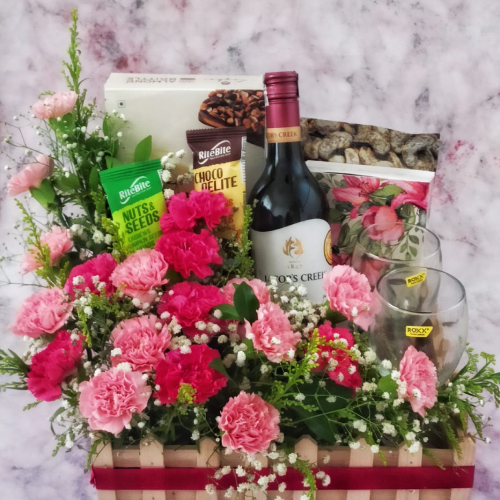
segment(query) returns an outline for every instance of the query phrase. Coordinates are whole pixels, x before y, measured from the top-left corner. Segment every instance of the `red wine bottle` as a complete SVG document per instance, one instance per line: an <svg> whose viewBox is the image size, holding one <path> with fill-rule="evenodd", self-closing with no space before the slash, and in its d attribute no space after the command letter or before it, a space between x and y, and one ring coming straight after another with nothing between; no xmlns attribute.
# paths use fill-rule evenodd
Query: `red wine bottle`
<svg viewBox="0 0 500 500"><path fill-rule="evenodd" d="M298 76L296 72L265 73L264 81L266 88L266 127L267 149L266 168L253 191L249 202L253 208L253 218L251 233L257 278L267 281L274 276L280 284L306 285L308 292L308 298L315 303L321 303L324 299L322 280L324 273L331 268L332 258L330 226L328 222L328 205L325 195L304 161L302 152L299 107L298 102Z"/></svg>

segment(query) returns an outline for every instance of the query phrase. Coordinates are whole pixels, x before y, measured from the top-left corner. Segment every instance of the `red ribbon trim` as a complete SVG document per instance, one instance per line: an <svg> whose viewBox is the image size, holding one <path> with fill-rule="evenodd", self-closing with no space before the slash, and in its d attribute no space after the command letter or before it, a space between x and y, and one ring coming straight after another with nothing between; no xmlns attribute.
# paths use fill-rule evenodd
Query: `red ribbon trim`
<svg viewBox="0 0 500 500"><path fill-rule="evenodd" d="M472 488L474 480L474 466L450 467L443 470L438 467L407 467L325 468L321 469L332 478L331 484L327 487L321 486L321 481L317 481L319 490L390 490ZM99 490L162 490L167 491L204 490L206 485L213 482L212 477L216 469L200 468L98 468L92 467L91 483ZM270 483L268 489L272 491L277 490L278 483L286 482L288 491L304 490L302 473L289 468L285 476L278 476L274 483ZM217 490L223 490L246 481L246 478L240 478L231 473L216 482ZM272 469L264 469L257 474L264 475L272 474ZM314 469L315 474L319 469Z"/></svg>

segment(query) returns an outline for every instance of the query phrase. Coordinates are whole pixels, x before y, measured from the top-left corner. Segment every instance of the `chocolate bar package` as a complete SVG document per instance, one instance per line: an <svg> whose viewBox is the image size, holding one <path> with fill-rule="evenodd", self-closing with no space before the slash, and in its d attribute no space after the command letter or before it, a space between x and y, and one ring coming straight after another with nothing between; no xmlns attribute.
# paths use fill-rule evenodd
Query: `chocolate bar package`
<svg viewBox="0 0 500 500"><path fill-rule="evenodd" d="M359 231L383 217L426 226L430 213L432 181L435 175L440 141L438 134L410 134L380 127L306 118L301 118L303 151L309 167L325 192L330 206L330 221L335 264L349 264Z"/></svg>
<svg viewBox="0 0 500 500"><path fill-rule="evenodd" d="M145 137L152 134L153 147L152 158L160 158L170 151L184 149L186 153L181 165L187 168L192 166L192 154L186 140L186 130L204 128L245 127L247 135L246 168L247 189L249 192L263 170L265 161L264 148L265 107L262 76L167 75L112 73L105 85L106 110L110 113L114 110L125 115L127 122L122 130L121 148L118 157L124 163L132 163L135 146Z"/></svg>

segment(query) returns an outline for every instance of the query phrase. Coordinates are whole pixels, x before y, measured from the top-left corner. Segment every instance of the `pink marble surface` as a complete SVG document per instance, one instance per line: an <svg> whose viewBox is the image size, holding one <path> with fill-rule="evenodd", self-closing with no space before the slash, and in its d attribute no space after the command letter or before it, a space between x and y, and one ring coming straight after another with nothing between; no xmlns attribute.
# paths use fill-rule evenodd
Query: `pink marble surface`
<svg viewBox="0 0 500 500"><path fill-rule="evenodd" d="M79 7L84 69L90 95L103 102L103 83L111 71L226 74L259 74L270 70L295 69L300 75L302 115L371 124L415 132L441 132L442 146L431 224L443 240L444 268L459 278L467 288L470 311L470 339L477 348L499 353L500 293L500 268L498 264L500 196L500 156L498 112L500 105L500 3L484 0L312 0L266 1L178 0L170 1L136 0L88 0ZM13 115L27 110L40 91L65 89L59 66L67 45L70 4L62 0L19 0L0 2L0 119L10 121ZM12 500L95 499L95 493L82 473L85 454L76 450L50 459L53 442L47 420L56 407L50 404L23 414L22 407L32 400L28 395L0 394L0 497ZM477 472L473 500L490 500L500 497L500 481L495 467L500 439L500 421L490 432L492 445L478 443ZM0 287L0 319L5 326L12 318L21 298L29 293L29 287ZM18 213L2 188L0 221L4 243L14 252L19 251L10 232ZM20 348L20 343L5 330L1 347ZM488 413L498 422L500 413L488 406ZM2 187L8 174L1 168Z"/></svg>

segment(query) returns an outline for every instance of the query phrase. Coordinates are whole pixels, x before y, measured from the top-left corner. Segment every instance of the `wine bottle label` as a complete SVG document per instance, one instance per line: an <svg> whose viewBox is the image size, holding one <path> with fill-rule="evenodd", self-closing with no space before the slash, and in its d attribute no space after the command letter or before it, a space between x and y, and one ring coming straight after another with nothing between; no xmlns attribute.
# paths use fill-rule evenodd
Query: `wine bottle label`
<svg viewBox="0 0 500 500"><path fill-rule="evenodd" d="M269 281L270 277L276 277L279 283L288 286L287 277L295 285L303 284L308 289L308 299L315 303L322 303L325 299L325 294L323 288L323 276L332 267L332 254L330 225L325 221L318 218L294 224L280 229L264 232L251 230L251 236L255 261L256 277L264 281Z"/></svg>
<svg viewBox="0 0 500 500"><path fill-rule="evenodd" d="M301 140L301 131L300 126L295 126L291 127L271 128L266 128L266 135L268 143L275 143L298 142Z"/></svg>

